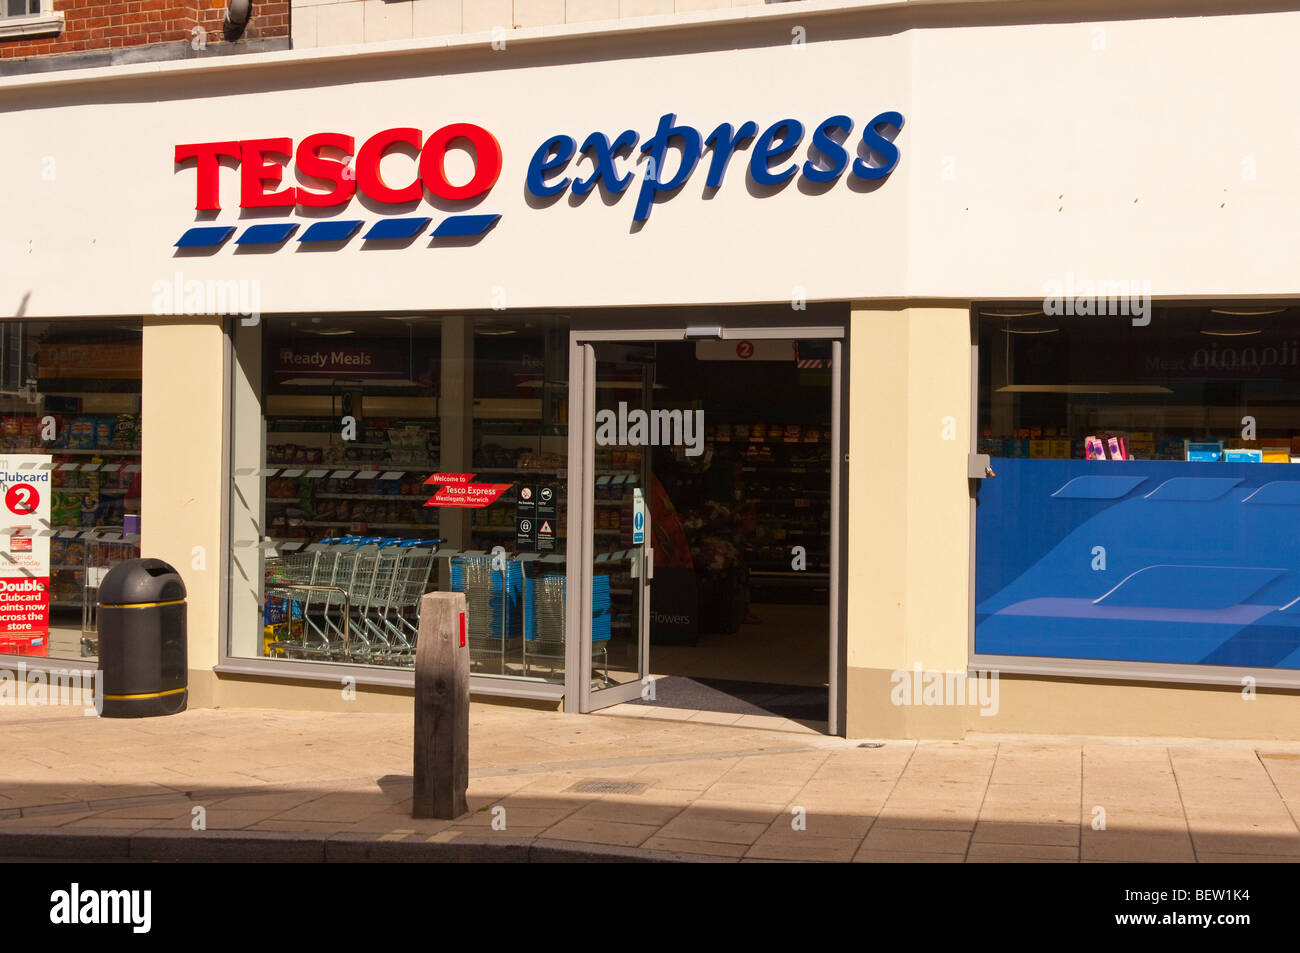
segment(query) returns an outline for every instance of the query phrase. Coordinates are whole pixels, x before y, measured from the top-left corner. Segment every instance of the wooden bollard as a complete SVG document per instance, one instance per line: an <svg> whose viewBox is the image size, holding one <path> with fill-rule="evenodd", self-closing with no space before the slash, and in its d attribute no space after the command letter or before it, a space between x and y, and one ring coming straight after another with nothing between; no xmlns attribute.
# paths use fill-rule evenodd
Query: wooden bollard
<svg viewBox="0 0 1300 953"><path fill-rule="evenodd" d="M415 668L414 754L414 795L411 815L416 818L453 819L467 813L469 725L469 651L466 641L468 629L466 594L458 592L431 592L422 596Z"/></svg>

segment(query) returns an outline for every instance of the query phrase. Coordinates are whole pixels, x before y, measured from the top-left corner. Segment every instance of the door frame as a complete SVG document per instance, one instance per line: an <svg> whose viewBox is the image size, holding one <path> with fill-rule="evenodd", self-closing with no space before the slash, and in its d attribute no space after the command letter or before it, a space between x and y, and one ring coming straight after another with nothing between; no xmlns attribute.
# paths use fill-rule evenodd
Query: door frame
<svg viewBox="0 0 1300 953"><path fill-rule="evenodd" d="M566 599L566 632L590 632L594 505L595 362L593 345L600 342L678 342L696 340L829 339L832 344L831 375L831 488L828 647L829 653L827 731L831 736L845 734L845 695L846 651L843 577L847 566L844 526L847 515L847 406L843 400L848 320L841 324L791 324L755 325L748 313L735 325L726 324L726 310L710 312L708 326L670 318L665 323L649 322L613 327L602 321L598 327L570 329L569 359L570 379L566 591L581 594L581 599ZM592 692L590 674L592 648L589 639L566 639L565 709L585 713L640 696L640 681ZM647 610L641 613L644 656L649 673L649 587L642 587Z"/></svg>

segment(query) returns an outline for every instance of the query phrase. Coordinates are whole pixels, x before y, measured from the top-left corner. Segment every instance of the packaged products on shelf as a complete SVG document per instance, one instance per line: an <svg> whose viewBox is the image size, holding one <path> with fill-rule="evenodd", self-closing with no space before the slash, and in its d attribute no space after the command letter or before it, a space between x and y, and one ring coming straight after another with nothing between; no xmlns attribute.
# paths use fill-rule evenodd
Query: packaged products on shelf
<svg viewBox="0 0 1300 953"><path fill-rule="evenodd" d="M93 420L94 446L98 449L111 449L113 445L114 422L112 418L98 417Z"/></svg>
<svg viewBox="0 0 1300 953"><path fill-rule="evenodd" d="M74 417L70 423L68 449L94 449L94 419L87 417Z"/></svg>
<svg viewBox="0 0 1300 953"><path fill-rule="evenodd" d="M57 494L51 502L51 524L57 528L69 528L81 526L81 497L74 494Z"/></svg>
<svg viewBox="0 0 1300 953"><path fill-rule="evenodd" d="M1263 455L1261 450L1256 449L1234 448L1228 448L1223 451L1222 456L1223 462L1232 463L1258 463L1263 462Z"/></svg>
<svg viewBox="0 0 1300 953"><path fill-rule="evenodd" d="M1165 438L1158 443L1156 453L1158 459L1167 460L1185 460L1185 440L1178 438Z"/></svg>
<svg viewBox="0 0 1300 953"><path fill-rule="evenodd" d="M134 416L124 414L117 417L114 423L112 445L113 449L132 449L135 442L136 425Z"/></svg>
<svg viewBox="0 0 1300 953"><path fill-rule="evenodd" d="M98 525L99 499L97 492L92 491L81 497L79 525L83 527L94 527Z"/></svg>
<svg viewBox="0 0 1300 953"><path fill-rule="evenodd" d="M1155 434L1150 431L1138 431L1129 433L1127 437L1127 448L1131 457L1140 458L1151 458L1155 456L1156 447L1155 442Z"/></svg>
<svg viewBox="0 0 1300 953"><path fill-rule="evenodd" d="M1221 460L1223 455L1223 441L1198 441L1186 440L1184 444L1186 460L1192 462L1217 462Z"/></svg>

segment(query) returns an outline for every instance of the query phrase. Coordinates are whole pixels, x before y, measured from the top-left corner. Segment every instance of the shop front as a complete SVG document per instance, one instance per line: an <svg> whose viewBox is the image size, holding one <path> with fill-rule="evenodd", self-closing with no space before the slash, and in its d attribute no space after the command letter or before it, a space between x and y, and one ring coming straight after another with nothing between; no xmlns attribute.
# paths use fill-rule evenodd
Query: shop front
<svg viewBox="0 0 1300 953"><path fill-rule="evenodd" d="M1295 127L1255 92L1287 86L1297 14L1079 16L1038 21L1015 5L967 4L973 21L956 27L929 12L792 6L723 27L535 35L502 51L485 38L280 53L0 80L1 170L9 183L2 271L5 474L49 473L48 509L15 514L5 578L48 578L48 636L5 634L4 662L93 666L93 585L111 544L172 562L189 591L191 705L408 711L420 596L434 589L466 592L475 695L588 713L619 704L662 704L675 685L783 697L787 716L848 737L938 737L981 731L1297 737L1299 554L1294 547L1298 286L1278 223L1300 208L1288 178ZM1233 101L1236 144L1206 151L1204 103ZM1124 143L1122 163L1092 156L1099 142Z"/></svg>
<svg viewBox="0 0 1300 953"><path fill-rule="evenodd" d="M558 700L581 712L654 695L653 676L666 674L783 685L792 666L818 698L810 720L833 727L841 721L834 660L840 659L841 512L842 372L848 308L815 304L797 319L770 308L662 309L580 314L265 317L255 327L232 323L229 644L220 665L227 674L409 685L422 594L436 588L467 593L472 688L482 694ZM745 393L745 380L767 393Z"/></svg>

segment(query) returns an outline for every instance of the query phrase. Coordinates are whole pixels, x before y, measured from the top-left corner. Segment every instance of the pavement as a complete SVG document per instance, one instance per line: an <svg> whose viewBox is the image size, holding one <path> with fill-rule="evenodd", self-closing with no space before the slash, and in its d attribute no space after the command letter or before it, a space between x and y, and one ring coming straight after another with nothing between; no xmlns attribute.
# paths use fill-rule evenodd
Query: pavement
<svg viewBox="0 0 1300 953"><path fill-rule="evenodd" d="M411 819L412 725L409 715L198 709L167 717L136 720L88 718L79 707L0 707L0 858L162 860L504 860L1076 862L1081 861L1300 861L1300 743L973 735L962 741L846 741L791 724L642 709L584 716L474 703L471 710L470 813L453 821Z"/></svg>

